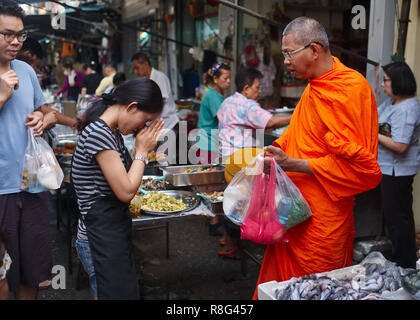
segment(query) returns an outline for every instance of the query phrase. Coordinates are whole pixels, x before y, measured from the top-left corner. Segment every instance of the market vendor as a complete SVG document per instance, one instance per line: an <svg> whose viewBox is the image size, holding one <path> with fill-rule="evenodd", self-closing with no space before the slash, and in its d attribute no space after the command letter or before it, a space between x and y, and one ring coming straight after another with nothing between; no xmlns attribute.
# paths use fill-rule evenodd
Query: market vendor
<svg viewBox="0 0 420 320"><path fill-rule="evenodd" d="M197 137L198 140L197 145L198 149L197 151L198 163L205 165L208 164L218 162L218 125L217 112L224 99L224 91L230 87L230 78L231 74L229 65L222 63L216 63L206 74L205 79L205 83L210 85L210 88L205 93L200 106L199 126L199 133ZM223 234L222 230L223 228L218 215L210 219L209 230L209 235L212 236L222 235ZM225 241L222 238L222 243Z"/></svg>
<svg viewBox="0 0 420 320"><path fill-rule="evenodd" d="M219 123L217 117L217 113L224 99L223 92L230 87L230 67L223 63L217 63L211 68L206 75L205 83L209 83L210 87L204 95L200 107L200 113L198 126L200 130L198 136L198 140L197 145L198 149L197 154L199 163L204 164L214 163L217 159L219 142L218 144L218 135L212 135L212 131L218 132Z"/></svg>
<svg viewBox="0 0 420 320"><path fill-rule="evenodd" d="M95 91L95 96L100 97L107 89L113 85L113 79L117 71L114 65L110 64L109 64L105 66L104 71L105 76L100 82L98 86Z"/></svg>
<svg viewBox="0 0 420 320"><path fill-rule="evenodd" d="M129 210L129 203L134 197L141 184L148 153L156 146L163 123L162 119L155 120L163 109L163 100L160 90L156 83L146 78L140 78L124 82L111 94L105 94L84 113L80 128L81 134L74 152L71 177L73 182L80 212L76 246L80 259L89 277L93 295L100 299L139 299L138 283L132 253L132 219ZM124 144L122 135L136 134L136 153L133 162ZM145 123L153 121L151 125L145 128Z"/></svg>
<svg viewBox="0 0 420 320"><path fill-rule="evenodd" d="M252 68L242 68L237 74L235 79L236 89L236 93L225 100L220 107L217 116L219 123L219 154L223 159L227 159L234 151L244 148L253 148L258 147L258 133L264 133L264 131L283 127L289 124L292 115L274 115L260 107L257 101L260 93L260 80L263 76L260 71Z"/></svg>
<svg viewBox="0 0 420 320"><path fill-rule="evenodd" d="M354 232L354 222L353 211L355 195L376 187L381 180L382 175L377 160L378 136L378 115L374 95L369 84L361 74L347 67L331 54L327 35L323 26L316 20L305 17L299 17L291 22L283 31L282 49L285 59L284 64L296 79L309 79L309 84L303 94L295 110L289 127L282 136L265 150L274 155L276 161L287 173L309 204L313 215L310 219L289 229L286 234L288 242L267 246L259 275L258 284L273 281L281 282L296 277L347 267L352 264ZM254 294L254 299L258 299L258 289ZM270 163L267 158L267 168Z"/></svg>
<svg viewBox="0 0 420 320"><path fill-rule="evenodd" d="M176 156L169 154L167 159L170 164L175 164L179 162L179 143L178 139L179 135L179 118L177 114L177 109L172 91L171 85L168 77L162 72L152 67L149 56L143 52L136 52L131 59L131 65L137 77L146 77L156 82L161 90L164 101L164 105L161 117L165 121L164 130L171 130L174 134L175 140ZM164 144L161 140L158 144L159 145ZM166 136L167 135L163 135L162 139Z"/></svg>
<svg viewBox="0 0 420 320"><path fill-rule="evenodd" d="M232 96L228 97L222 104L217 113L217 117L219 121L219 155L224 160L228 159L236 150L247 148L257 148L258 144L257 140L258 130L263 134L265 130L284 127L289 123L291 116L287 116L273 115L269 112L261 108L257 101L260 91L260 80L263 76L258 70L250 68L243 68L238 73L235 80L237 92ZM238 258L236 254L238 247L237 243L240 236L239 228L225 218L226 239L224 247L219 251L219 255L228 258Z"/></svg>
<svg viewBox="0 0 420 320"><path fill-rule="evenodd" d="M73 101L77 101L79 95L81 91L82 81L84 77L83 73L75 70L72 63L68 62L64 64L64 68L65 82L63 87L59 91L54 94L54 97L58 97L63 93L67 92L67 99Z"/></svg>

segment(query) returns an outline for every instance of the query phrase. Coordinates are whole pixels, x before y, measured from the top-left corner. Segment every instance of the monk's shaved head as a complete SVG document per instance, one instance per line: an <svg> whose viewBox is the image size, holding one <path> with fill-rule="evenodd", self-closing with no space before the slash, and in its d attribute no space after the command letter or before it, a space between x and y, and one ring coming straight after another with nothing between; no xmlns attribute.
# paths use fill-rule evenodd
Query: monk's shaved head
<svg viewBox="0 0 420 320"><path fill-rule="evenodd" d="M312 42L318 42L323 45L325 49L329 48L329 43L328 36L326 32L324 27L316 20L308 17L303 16L295 19L289 23L286 27L283 32L283 37L287 35L292 35L295 41L303 46L308 44Z"/></svg>

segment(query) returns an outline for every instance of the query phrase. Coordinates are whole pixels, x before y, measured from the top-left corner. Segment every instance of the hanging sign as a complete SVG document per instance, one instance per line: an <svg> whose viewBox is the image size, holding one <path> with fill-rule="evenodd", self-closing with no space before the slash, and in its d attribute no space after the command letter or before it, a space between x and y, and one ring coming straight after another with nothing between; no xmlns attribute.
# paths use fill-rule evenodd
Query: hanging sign
<svg viewBox="0 0 420 320"><path fill-rule="evenodd" d="M66 20L65 7L55 3L52 3L51 20L51 25L54 30L66 30Z"/></svg>

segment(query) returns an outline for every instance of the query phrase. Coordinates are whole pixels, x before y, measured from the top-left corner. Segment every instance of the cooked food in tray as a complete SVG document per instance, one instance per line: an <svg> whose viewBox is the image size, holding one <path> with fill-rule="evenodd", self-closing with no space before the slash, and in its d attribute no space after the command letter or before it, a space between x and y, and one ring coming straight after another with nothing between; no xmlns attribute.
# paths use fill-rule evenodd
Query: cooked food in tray
<svg viewBox="0 0 420 320"><path fill-rule="evenodd" d="M140 187L141 188L147 191L151 191L166 190L169 185L169 183L163 180L158 180L151 178L144 178Z"/></svg>
<svg viewBox="0 0 420 320"><path fill-rule="evenodd" d="M211 198L211 201L223 201L224 192L223 191L221 192L206 192L208 193L202 192L202 194Z"/></svg>
<svg viewBox="0 0 420 320"><path fill-rule="evenodd" d="M175 166L169 166L161 168L164 178L164 180L168 181L171 185L176 187L191 186L195 186L215 184L221 184L225 183L224 166L215 164L216 165L197 165Z"/></svg>
<svg viewBox="0 0 420 320"><path fill-rule="evenodd" d="M137 196L131 201L130 206L130 210L136 212L142 210L146 211L167 212L179 211L187 209L187 205L181 200L163 193L151 192L146 195L142 196Z"/></svg>
<svg viewBox="0 0 420 320"><path fill-rule="evenodd" d="M198 167L190 168L185 170L184 173L190 174L191 173L195 173L210 172L214 170L215 169L211 166L212 167Z"/></svg>

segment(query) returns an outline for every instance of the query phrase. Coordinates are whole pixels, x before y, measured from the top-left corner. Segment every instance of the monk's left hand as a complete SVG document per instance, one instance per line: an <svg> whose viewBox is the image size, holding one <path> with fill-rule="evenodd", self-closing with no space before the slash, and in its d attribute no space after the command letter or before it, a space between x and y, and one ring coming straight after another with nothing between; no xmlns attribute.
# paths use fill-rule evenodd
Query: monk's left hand
<svg viewBox="0 0 420 320"><path fill-rule="evenodd" d="M274 160L284 169L288 167L287 166L289 158L285 152L280 148L279 148L272 146L268 146L264 148L265 151L274 156ZM267 153L264 160L264 173L268 174L270 173L271 165L271 158L267 156Z"/></svg>

